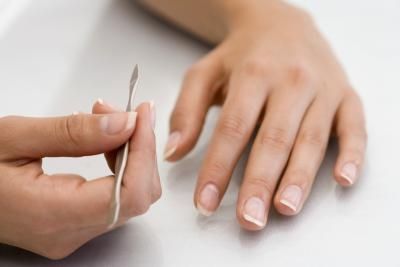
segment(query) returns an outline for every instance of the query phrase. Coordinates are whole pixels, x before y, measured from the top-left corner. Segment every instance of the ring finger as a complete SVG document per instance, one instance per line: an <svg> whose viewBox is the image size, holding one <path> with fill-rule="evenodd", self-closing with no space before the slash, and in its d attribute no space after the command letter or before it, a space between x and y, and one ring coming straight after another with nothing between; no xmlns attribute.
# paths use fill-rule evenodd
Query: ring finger
<svg viewBox="0 0 400 267"><path fill-rule="evenodd" d="M286 170L274 199L275 206L279 212L285 215L294 215L299 212L308 196L325 153L328 144L333 120L339 101L335 101L333 98L321 97L315 101L306 115L296 140L292 154Z"/></svg>

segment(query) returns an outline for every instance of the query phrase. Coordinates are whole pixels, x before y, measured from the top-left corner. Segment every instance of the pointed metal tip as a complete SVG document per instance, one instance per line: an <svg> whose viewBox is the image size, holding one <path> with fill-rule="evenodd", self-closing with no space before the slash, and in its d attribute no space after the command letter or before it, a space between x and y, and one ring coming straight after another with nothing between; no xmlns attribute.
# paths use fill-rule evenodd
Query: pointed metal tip
<svg viewBox="0 0 400 267"><path fill-rule="evenodd" d="M130 82L131 85L135 83L137 81L138 77L138 65L136 64L133 71Z"/></svg>

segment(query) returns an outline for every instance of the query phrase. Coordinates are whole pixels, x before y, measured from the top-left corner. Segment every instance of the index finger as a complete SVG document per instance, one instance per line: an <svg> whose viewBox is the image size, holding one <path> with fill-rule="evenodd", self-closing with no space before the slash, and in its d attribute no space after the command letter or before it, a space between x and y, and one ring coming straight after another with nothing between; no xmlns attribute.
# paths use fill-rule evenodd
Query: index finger
<svg viewBox="0 0 400 267"><path fill-rule="evenodd" d="M154 178L156 170L155 137L152 126L151 117L151 110L149 102L139 106L137 110L138 114L137 121L137 127L130 142L130 147L129 156L123 179L123 185L121 188L121 211L120 220L123 221L132 217L140 215L146 212L152 203L153 195ZM78 209L82 209L82 205L88 210L93 210L92 218L98 220L103 223L107 223L107 218L109 214L114 180L114 176L110 176L83 183L79 189L79 205Z"/></svg>

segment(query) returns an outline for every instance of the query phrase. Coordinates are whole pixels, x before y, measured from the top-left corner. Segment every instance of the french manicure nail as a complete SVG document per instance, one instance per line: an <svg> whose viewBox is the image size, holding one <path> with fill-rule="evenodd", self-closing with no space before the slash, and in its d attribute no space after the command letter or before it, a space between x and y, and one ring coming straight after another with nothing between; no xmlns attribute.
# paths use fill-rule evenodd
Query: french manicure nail
<svg viewBox="0 0 400 267"><path fill-rule="evenodd" d="M257 197L250 197L245 203L243 213L243 218L247 221L252 223L260 227L264 227L266 223L266 209L264 201Z"/></svg>
<svg viewBox="0 0 400 267"><path fill-rule="evenodd" d="M281 196L280 204L281 203L289 208L294 212L297 212L299 208L302 198L302 190L299 186L295 185L290 185L285 188Z"/></svg>
<svg viewBox="0 0 400 267"><path fill-rule="evenodd" d="M200 193L199 198L197 205L197 208L201 214L205 216L209 216L217 209L219 198L219 191L217 187L213 184L209 183L203 189Z"/></svg>
<svg viewBox="0 0 400 267"><path fill-rule="evenodd" d="M114 113L103 116L100 123L101 129L105 134L111 135L115 135L123 132L124 131L132 130L135 126L137 114L136 112L120 112L118 113Z"/></svg>
<svg viewBox="0 0 400 267"><path fill-rule="evenodd" d="M345 179L349 184L350 185L354 184L355 181L357 177L357 166L353 163L347 163L343 165L341 172L341 177Z"/></svg>
<svg viewBox="0 0 400 267"><path fill-rule="evenodd" d="M178 146L181 138L181 136L180 132L176 131L174 132L172 132L169 137L167 142L164 154L164 159L167 159L173 155L177 149Z"/></svg>
<svg viewBox="0 0 400 267"><path fill-rule="evenodd" d="M155 130L156 120L156 114L154 101L150 101L149 103L151 118L151 123L153 130Z"/></svg>

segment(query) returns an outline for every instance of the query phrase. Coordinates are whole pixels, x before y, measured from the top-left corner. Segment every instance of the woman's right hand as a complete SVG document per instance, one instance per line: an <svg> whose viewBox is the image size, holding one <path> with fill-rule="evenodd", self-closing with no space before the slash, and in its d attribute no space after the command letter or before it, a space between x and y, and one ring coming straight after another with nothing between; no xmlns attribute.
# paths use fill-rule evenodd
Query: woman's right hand
<svg viewBox="0 0 400 267"><path fill-rule="evenodd" d="M103 102L97 102L92 109L95 115L81 114L57 118L3 117L0 121L0 242L25 249L52 259L58 259L66 257L88 241L108 231L107 219L109 215L114 179L112 175L89 181L78 175L72 174L59 174L51 175L45 174L42 168L42 158L47 157L57 157L61 156L74 157L105 153L109 164L113 165L117 149L131 138L129 157L123 180L121 195L121 213L117 226L121 225L130 218L145 213L153 202L159 199L161 191L156 161L155 138L153 130L154 109L150 103L141 104L135 113L117 112Z"/></svg>

